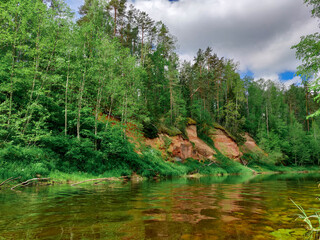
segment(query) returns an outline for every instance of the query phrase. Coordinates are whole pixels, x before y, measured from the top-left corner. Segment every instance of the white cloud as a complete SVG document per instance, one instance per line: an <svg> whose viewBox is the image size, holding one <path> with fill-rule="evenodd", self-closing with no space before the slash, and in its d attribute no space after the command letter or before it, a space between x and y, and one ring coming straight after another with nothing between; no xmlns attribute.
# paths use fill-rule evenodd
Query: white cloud
<svg viewBox="0 0 320 240"><path fill-rule="evenodd" d="M167 0L135 0L135 6L140 9L146 11L153 19L163 21L169 28L172 34L178 38L179 52L181 57L188 60L192 59L196 52L200 48L204 49L208 46L211 46L215 52L222 56L235 59L236 61L240 61L240 70L251 69L257 78L264 76L278 76L278 73L285 71L294 71L299 64L295 57L295 51L290 49L291 46L299 42L300 36L318 31L318 24L316 19L311 18L310 10L304 5L302 0L266 0L262 1L252 0L182 0L172 3Z"/></svg>
<svg viewBox="0 0 320 240"><path fill-rule="evenodd" d="M300 62L295 57L295 51L289 48L300 41L300 36L312 33L318 31L318 23L316 19L311 18L310 10L303 4L303 0L265 0L261 1L253 0L181 0L173 3L166 0L135 0L134 5L138 8L145 11L154 19L163 21L169 28L171 33L178 38L179 54L182 59L192 60L199 48L205 49L208 45L220 56L228 57L240 62L240 71L245 71L249 69L254 73L256 78L264 77L268 77L273 80L278 81L278 74L284 71L294 71ZM65 0L75 12L78 10L79 6L83 4L84 0Z"/></svg>
<svg viewBox="0 0 320 240"><path fill-rule="evenodd" d="M301 85L302 81L301 77L299 76L294 76L292 79L284 81L281 81L278 75L276 74L273 74L269 75L262 75L258 78L253 79L256 81L262 78L266 80L271 80L280 86L284 86L286 88L284 89L289 89L291 85L295 85L297 86Z"/></svg>
<svg viewBox="0 0 320 240"><path fill-rule="evenodd" d="M285 82L284 83L285 86L288 90L289 88L292 84L297 85L298 85L302 84L302 80L299 76L295 76L294 78Z"/></svg>

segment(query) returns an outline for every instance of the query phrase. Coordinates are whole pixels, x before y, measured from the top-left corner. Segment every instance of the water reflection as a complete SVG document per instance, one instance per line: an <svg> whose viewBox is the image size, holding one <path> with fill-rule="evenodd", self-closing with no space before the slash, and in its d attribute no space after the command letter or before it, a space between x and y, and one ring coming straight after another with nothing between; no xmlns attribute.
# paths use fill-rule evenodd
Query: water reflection
<svg viewBox="0 0 320 240"><path fill-rule="evenodd" d="M303 205L306 209L317 208L319 201L315 198L320 194L316 184L320 178L320 174L296 174L294 175L275 175L212 177L196 179L179 179L156 182L122 183L95 186L89 185L75 187L65 186L57 186L26 188L20 193L1 190L0 195L0 239L304 239L305 230L302 222L295 220L298 209L291 203L290 198Z"/></svg>

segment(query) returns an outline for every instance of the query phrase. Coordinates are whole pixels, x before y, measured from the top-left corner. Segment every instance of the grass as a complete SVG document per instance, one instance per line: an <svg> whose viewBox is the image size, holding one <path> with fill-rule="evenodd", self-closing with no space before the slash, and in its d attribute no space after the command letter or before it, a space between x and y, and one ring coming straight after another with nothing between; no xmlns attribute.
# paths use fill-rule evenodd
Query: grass
<svg viewBox="0 0 320 240"><path fill-rule="evenodd" d="M306 171L310 172L315 171L319 171L319 166L291 166L275 165L271 163L269 163L265 160L261 159L260 161L254 161L250 162L247 166L256 171L260 173L271 172L289 173L292 172L301 172Z"/></svg>
<svg viewBox="0 0 320 240"><path fill-rule="evenodd" d="M51 172L49 175L50 178L55 181L64 183L67 182L78 182L90 179L106 177L104 176L97 176L90 174L82 172L67 173L59 171L56 170L56 171Z"/></svg>
<svg viewBox="0 0 320 240"><path fill-rule="evenodd" d="M311 239L319 239L320 235L320 210L318 210L312 215L308 216L302 206L296 203L291 199L291 200L296 207L300 210L300 214L298 214L298 218L301 218L306 224L309 231L308 238ZM318 226L319 227L315 227L314 223L315 221Z"/></svg>
<svg viewBox="0 0 320 240"><path fill-rule="evenodd" d="M200 162L197 160L190 158L189 158L182 162L176 164L184 168L185 172L185 174L191 175L193 174L208 175L222 175L227 174L227 171L219 166L215 164L211 161Z"/></svg>

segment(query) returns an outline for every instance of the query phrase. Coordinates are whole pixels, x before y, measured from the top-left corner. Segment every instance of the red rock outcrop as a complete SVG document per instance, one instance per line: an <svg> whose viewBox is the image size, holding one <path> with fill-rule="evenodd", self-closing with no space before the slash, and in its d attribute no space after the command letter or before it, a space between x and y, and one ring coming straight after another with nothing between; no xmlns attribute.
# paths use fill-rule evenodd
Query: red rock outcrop
<svg viewBox="0 0 320 240"><path fill-rule="evenodd" d="M179 136L172 137L172 143L171 143L169 148L169 152L171 152L173 157L177 157L183 160L187 159L188 158L195 158L196 154L190 141L183 139L182 136L179 135Z"/></svg>
<svg viewBox="0 0 320 240"><path fill-rule="evenodd" d="M202 160L209 159L214 160L216 152L212 149L204 142L198 138L197 133L196 125L192 125L187 127L186 131L188 135L189 140L184 138L180 135L172 137L165 134L159 134L159 137L154 139L146 139L146 144L152 146L152 147L160 150L164 155L168 154L179 159L184 160L188 158L193 158L198 160ZM166 146L169 141L170 145Z"/></svg>
<svg viewBox="0 0 320 240"><path fill-rule="evenodd" d="M224 155L231 159L235 160L240 162L240 159L243 154L241 152L236 142L223 130L218 128L214 128L210 133L210 137L214 142L215 147Z"/></svg>
<svg viewBox="0 0 320 240"><path fill-rule="evenodd" d="M256 143L254 139L247 133L245 133L245 137L246 141L241 147L241 151L244 153L256 153L260 154L267 155Z"/></svg>
<svg viewBox="0 0 320 240"><path fill-rule="evenodd" d="M178 158L182 160L189 158L193 158L199 160L203 160L208 159L215 160L215 156L216 152L197 136L197 130L196 125L190 125L185 129L189 139L185 139L180 135L172 137L165 134L159 134L159 137L154 139L145 139L146 144L160 150L165 158L169 156ZM245 137L246 141L243 146L239 147L233 138L222 128L214 128L209 132L209 136L214 142L215 147L225 156L236 161L241 162L240 157L245 153L260 153L266 155L266 153L260 148L258 146L252 137L251 137L246 132Z"/></svg>
<svg viewBox="0 0 320 240"><path fill-rule="evenodd" d="M145 143L150 146L161 151L164 156L168 153L174 157L177 157L183 160L185 159L194 157L194 153L192 144L187 140L185 139L180 135L172 137L166 134L159 134L159 137L154 139L147 139L146 138ZM169 146L165 146L168 144L169 142Z"/></svg>
<svg viewBox="0 0 320 240"><path fill-rule="evenodd" d="M215 156L216 152L197 136L197 129L195 125L191 125L187 127L186 131L188 135L189 141L193 143L194 145L194 149L196 154L200 155L196 158L198 159L202 157L208 159L214 160L215 159L214 154Z"/></svg>

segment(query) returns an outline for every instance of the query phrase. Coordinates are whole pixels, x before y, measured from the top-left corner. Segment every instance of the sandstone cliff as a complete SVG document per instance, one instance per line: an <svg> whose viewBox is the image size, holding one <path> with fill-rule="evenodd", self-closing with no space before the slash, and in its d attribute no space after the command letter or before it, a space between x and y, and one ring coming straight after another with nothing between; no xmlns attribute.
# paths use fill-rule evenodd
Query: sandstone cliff
<svg viewBox="0 0 320 240"><path fill-rule="evenodd" d="M213 141L216 148L224 155L231 159L235 160L239 162L242 155L243 155L239 148L237 144L234 140L226 131L221 128L215 128L210 130L209 132L209 136Z"/></svg>
<svg viewBox="0 0 320 240"><path fill-rule="evenodd" d="M254 139L247 133L245 133L245 139L246 139L245 143L241 147L241 151L244 153L255 153L260 154L267 155L256 143Z"/></svg>
<svg viewBox="0 0 320 240"><path fill-rule="evenodd" d="M198 160L202 160L209 159L214 160L216 152L211 148L197 136L197 129L195 125L191 125L187 127L186 131L189 139L185 139L180 135L172 137L166 134L159 134L159 137L154 139L146 139L146 144L154 148L158 149L162 151L164 155L167 154L173 157L177 160L184 160L188 158L193 158Z"/></svg>
<svg viewBox="0 0 320 240"><path fill-rule="evenodd" d="M196 125L189 125L186 129L188 139L183 138L182 135L173 136L173 137L166 134L159 134L159 137L154 139L145 139L145 143L150 146L161 151L164 158L172 158L178 161L180 160L184 160L188 158L192 158L200 161L206 159L215 160L216 151L214 150L198 137L197 133L197 129ZM239 147L235 141L230 134L221 127L217 127L211 129L208 134L211 139L213 140L215 148L221 152L225 156L236 161L241 162L241 158L244 153L261 153L265 154L263 150L259 148L253 138L246 133L245 136L246 141L243 146Z"/></svg>

